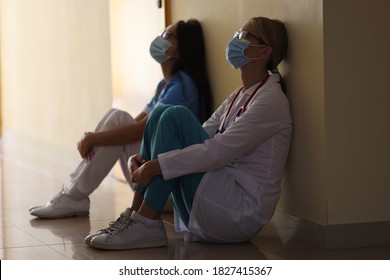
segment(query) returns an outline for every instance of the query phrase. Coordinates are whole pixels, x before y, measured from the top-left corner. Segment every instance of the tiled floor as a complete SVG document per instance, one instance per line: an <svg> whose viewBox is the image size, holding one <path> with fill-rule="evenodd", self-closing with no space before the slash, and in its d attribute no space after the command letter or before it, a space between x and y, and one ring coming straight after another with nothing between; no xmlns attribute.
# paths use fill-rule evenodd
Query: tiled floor
<svg viewBox="0 0 390 280"><path fill-rule="evenodd" d="M299 243L291 239L291 233L295 230L286 225L276 227L276 223L272 222L251 242L241 244L231 245L184 243L182 234L174 232L171 214L165 214L164 218L169 240L169 245L163 248L121 251L102 251L88 247L83 242L84 237L90 233L107 226L108 222L114 220L131 202L131 192L128 186L110 175L91 196L91 209L89 217L60 219L54 220L36 219L29 215L28 208L45 202L58 192L77 162L77 154L69 155L68 151L60 151L41 146L26 143L22 145L12 140L1 140L0 162L1 170L0 177L0 199L1 203L0 212L1 219L0 230L0 259L6 260L31 259L45 260L50 259L58 260L75 259L102 259L106 260L117 259L249 259L268 259L272 260L291 259L390 259L390 247L380 247L329 251Z"/></svg>

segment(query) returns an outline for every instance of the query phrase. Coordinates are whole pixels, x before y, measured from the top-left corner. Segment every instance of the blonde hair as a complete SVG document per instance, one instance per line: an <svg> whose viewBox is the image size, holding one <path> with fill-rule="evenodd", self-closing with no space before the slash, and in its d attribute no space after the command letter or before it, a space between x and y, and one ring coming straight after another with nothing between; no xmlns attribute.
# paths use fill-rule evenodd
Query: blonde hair
<svg viewBox="0 0 390 280"><path fill-rule="evenodd" d="M255 17L251 19L251 20L255 29L257 33L260 37L264 44L272 48L272 52L269 60L267 64L267 70L280 75L280 83L283 91L286 92L286 87L284 81L279 72L277 68L279 64L285 57L287 52L288 46L288 38L286 29L284 24L279 20L271 19L263 17Z"/></svg>

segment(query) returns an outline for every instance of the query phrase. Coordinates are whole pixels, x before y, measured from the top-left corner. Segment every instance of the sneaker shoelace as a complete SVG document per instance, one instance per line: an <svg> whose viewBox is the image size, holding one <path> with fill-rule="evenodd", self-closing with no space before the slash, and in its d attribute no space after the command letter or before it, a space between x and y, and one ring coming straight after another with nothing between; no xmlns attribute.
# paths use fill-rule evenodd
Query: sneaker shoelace
<svg viewBox="0 0 390 280"><path fill-rule="evenodd" d="M110 231L109 234L112 235L120 233L123 229L127 228L135 223L131 216L127 216L125 217L121 217L123 218L119 221L118 222L114 230Z"/></svg>
<svg viewBox="0 0 390 280"><path fill-rule="evenodd" d="M60 199L58 198L61 198L64 194L65 196L65 194L67 190L63 185L62 188L60 192L51 199L50 203L54 203Z"/></svg>
<svg viewBox="0 0 390 280"><path fill-rule="evenodd" d="M107 233L109 233L116 230L118 226L120 226L121 225L124 218L127 218L124 215L124 213L121 213L117 220L113 221L110 222L108 227L98 230Z"/></svg>

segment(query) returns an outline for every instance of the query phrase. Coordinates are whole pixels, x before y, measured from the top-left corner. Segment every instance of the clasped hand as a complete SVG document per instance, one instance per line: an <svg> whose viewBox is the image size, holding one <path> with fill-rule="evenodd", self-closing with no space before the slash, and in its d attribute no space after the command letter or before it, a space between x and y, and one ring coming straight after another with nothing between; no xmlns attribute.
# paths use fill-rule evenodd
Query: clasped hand
<svg viewBox="0 0 390 280"><path fill-rule="evenodd" d="M131 178L132 182L136 183L140 186L143 187L147 187L153 178L154 176L161 175L161 171L159 163L157 159L146 161L140 156L142 155L136 154L138 155L134 155L129 159L128 163L132 176Z"/></svg>
<svg viewBox="0 0 390 280"><path fill-rule="evenodd" d="M77 144L77 147L80 154L82 158L88 161L91 160L94 154L93 151L93 147L90 143L89 140L89 136L93 135L92 134L91 132L85 132L81 139L80 140Z"/></svg>

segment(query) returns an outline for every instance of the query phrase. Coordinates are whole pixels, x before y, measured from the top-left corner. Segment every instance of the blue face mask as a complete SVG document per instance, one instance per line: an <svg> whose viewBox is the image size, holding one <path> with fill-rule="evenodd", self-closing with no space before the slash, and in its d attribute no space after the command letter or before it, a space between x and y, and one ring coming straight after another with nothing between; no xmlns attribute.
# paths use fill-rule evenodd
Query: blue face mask
<svg viewBox="0 0 390 280"><path fill-rule="evenodd" d="M250 45L250 42L246 40L239 40L239 39L235 37L228 44L226 50L226 57L227 61L231 64L234 69L240 68L241 67L250 61L249 57L246 56L244 52L245 52L246 48Z"/></svg>
<svg viewBox="0 0 390 280"><path fill-rule="evenodd" d="M257 58L249 58L249 57L245 55L245 50L250 46L262 46L260 45L251 45L249 41L244 39L240 40L236 37L234 37L228 44L226 50L226 57L227 61L231 64L234 69L240 68L241 67L248 63L251 59L259 59Z"/></svg>
<svg viewBox="0 0 390 280"><path fill-rule="evenodd" d="M171 47L173 47L170 42L160 36L157 36L152 42L150 46L150 50L149 50L151 55L157 62L161 64L173 56L170 56L166 54L167 50Z"/></svg>

